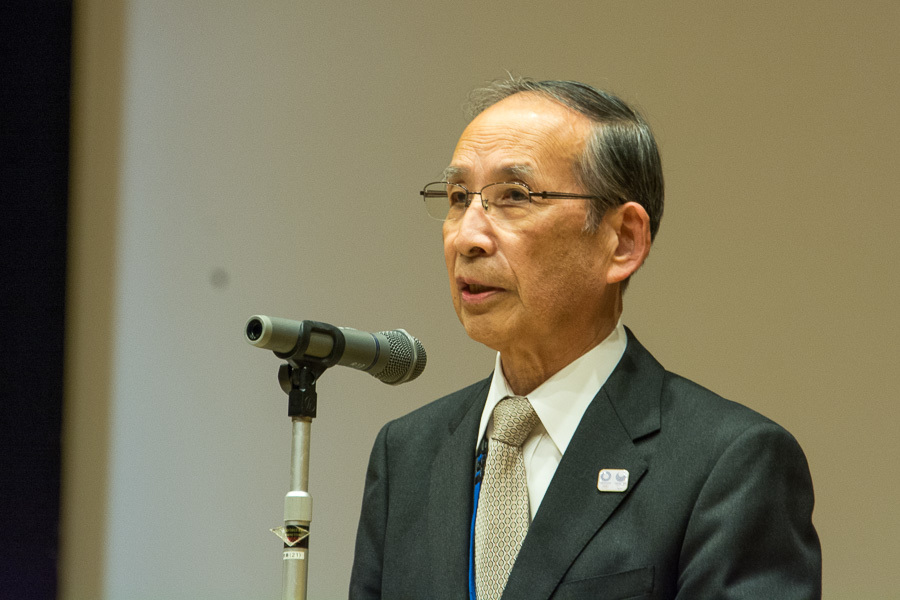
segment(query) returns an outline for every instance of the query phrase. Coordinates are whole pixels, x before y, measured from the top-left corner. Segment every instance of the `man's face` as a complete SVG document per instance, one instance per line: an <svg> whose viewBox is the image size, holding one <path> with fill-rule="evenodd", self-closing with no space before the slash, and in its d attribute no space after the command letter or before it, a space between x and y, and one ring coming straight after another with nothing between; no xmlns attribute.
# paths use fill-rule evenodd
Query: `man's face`
<svg viewBox="0 0 900 600"><path fill-rule="evenodd" d="M445 222L443 230L444 249L454 307L470 337L498 351L536 359L561 347L576 357L600 341L615 323L615 298L606 282L606 271L615 246L608 228L603 225L593 234L584 231L588 199L536 200L532 211L520 219L503 223L493 221L476 197L460 219ZM542 96L522 92L504 99L476 117L462 134L447 172L450 180L476 192L489 183L516 181L527 184L532 190L585 194L572 173L591 128L588 118Z"/></svg>

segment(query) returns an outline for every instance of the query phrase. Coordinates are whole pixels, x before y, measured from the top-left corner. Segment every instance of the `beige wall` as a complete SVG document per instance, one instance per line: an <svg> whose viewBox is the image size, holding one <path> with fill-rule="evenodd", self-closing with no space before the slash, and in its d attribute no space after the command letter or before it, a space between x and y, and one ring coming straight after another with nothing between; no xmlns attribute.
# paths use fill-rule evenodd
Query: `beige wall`
<svg viewBox="0 0 900 600"><path fill-rule="evenodd" d="M334 599L345 595L367 454L377 430L387 420L489 372L492 354L466 339L447 301L438 229L419 208L416 191L444 167L464 122L460 108L467 90L508 71L540 78L572 78L609 88L642 107L661 139L668 203L657 245L626 296L626 322L666 366L785 424L807 451L817 493L815 519L823 544L826 599L896 597L900 558L898 360L898 176L900 3L892 2L571 2L549 3L310 0L306 2L135 1L122 3L76 2L71 248L61 598L273 598L280 594L280 542L266 529L279 525L288 480L289 420L275 377L278 360L240 340L244 320L256 312L376 330L404 326L427 345L430 366L418 381L395 389L348 369L333 369L319 383L320 413L313 426L311 490L316 501L309 597Z"/></svg>

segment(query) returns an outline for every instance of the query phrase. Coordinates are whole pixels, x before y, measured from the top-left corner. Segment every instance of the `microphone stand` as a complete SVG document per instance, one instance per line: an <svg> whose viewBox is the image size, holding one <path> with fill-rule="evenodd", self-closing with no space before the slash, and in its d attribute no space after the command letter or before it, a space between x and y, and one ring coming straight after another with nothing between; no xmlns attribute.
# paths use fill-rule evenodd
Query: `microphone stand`
<svg viewBox="0 0 900 600"><path fill-rule="evenodd" d="M284 526L270 530L282 539L284 544L282 554L283 561L282 600L307 600L307 590L310 526L312 518L312 497L308 492L311 422L316 415L317 403L316 383L319 376L329 367L334 365L343 351L343 342L336 343L329 356L322 358L307 357L302 354L309 343L312 330L327 332L337 328L322 323L310 322L310 326L302 329L295 350L289 353L275 353L282 358L286 358L288 362L280 366L278 376L281 387L288 395L288 411L292 424L290 491L285 495L284 512Z"/></svg>

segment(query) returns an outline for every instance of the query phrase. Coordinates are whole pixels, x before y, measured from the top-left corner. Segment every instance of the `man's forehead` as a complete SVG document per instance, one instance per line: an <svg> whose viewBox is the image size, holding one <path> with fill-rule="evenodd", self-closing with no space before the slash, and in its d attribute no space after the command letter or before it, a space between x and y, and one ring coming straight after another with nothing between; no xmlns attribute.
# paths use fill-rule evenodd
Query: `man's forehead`
<svg viewBox="0 0 900 600"><path fill-rule="evenodd" d="M498 176L505 176L511 179L526 178L532 177L536 171L532 165L521 163L502 165L492 170L491 174ZM463 180L472 172L469 168L465 166L450 165L443 170L443 177L445 181Z"/></svg>
<svg viewBox="0 0 900 600"><path fill-rule="evenodd" d="M505 113L516 114L519 118L533 116L548 115L552 114L567 118L577 118L585 116L559 101L542 93L534 92L519 92L508 96L487 107L473 118L471 123L490 116L496 113Z"/></svg>
<svg viewBox="0 0 900 600"><path fill-rule="evenodd" d="M463 132L457 145L449 168L444 171L445 179L462 181L476 170L495 180L515 178L531 178L549 168L569 167L580 152L591 129L591 122L587 117L551 99L535 93L519 93L508 97L489 107L473 119Z"/></svg>

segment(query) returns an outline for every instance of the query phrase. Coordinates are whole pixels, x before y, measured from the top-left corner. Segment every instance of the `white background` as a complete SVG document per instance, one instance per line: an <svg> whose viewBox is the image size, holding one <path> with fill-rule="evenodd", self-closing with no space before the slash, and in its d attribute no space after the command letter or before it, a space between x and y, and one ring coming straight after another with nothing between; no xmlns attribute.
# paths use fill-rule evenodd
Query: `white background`
<svg viewBox="0 0 900 600"><path fill-rule="evenodd" d="M350 369L333 369L321 379L318 417L313 424L311 491L315 500L310 571L310 599L345 598L368 451L384 422L490 373L493 354L466 338L450 307L438 225L424 214L416 191L439 176L465 123L461 108L468 90L509 72L538 78L575 79L610 89L643 108L660 141L667 184L667 212L653 253L627 293L625 321L667 367L772 417L793 432L807 451L817 492L815 520L824 546L826 598L890 598L900 586L898 487L898 242L898 3L590 2L552 3L312 0L255 2L155 0L76 3L73 108L73 155L61 598L278 598L281 587L280 541L267 530L280 524L288 477L290 430L286 398L276 383L277 358L242 341L243 324L252 313L316 320L367 330L406 328L424 342L430 362L421 379L396 389Z"/></svg>

